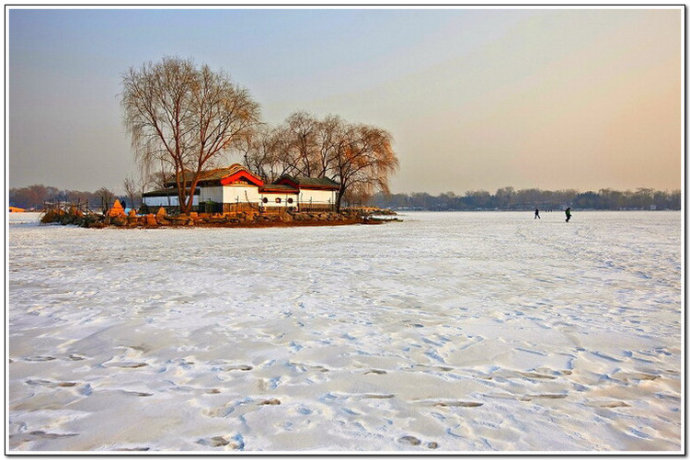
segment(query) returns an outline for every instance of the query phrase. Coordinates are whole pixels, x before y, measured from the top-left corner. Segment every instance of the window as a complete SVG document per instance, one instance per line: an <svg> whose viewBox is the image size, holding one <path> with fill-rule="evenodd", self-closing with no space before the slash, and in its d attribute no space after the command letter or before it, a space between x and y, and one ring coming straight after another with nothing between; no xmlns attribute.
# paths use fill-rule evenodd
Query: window
<svg viewBox="0 0 690 460"><path fill-rule="evenodd" d="M262 200L263 203L267 203L268 202L268 198L264 197Z"/></svg>
<svg viewBox="0 0 690 460"><path fill-rule="evenodd" d="M276 203L281 203L281 199L280 197L276 197L275 200Z"/></svg>
<svg viewBox="0 0 690 460"><path fill-rule="evenodd" d="M294 200L292 199L294 198L288 198L287 201L287 203L292 204Z"/></svg>

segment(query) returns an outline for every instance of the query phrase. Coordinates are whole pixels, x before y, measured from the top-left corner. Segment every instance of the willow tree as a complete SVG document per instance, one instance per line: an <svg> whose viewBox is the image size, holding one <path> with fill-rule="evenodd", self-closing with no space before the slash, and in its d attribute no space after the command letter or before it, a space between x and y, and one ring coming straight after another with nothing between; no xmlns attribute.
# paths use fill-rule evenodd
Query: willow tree
<svg viewBox="0 0 690 460"><path fill-rule="evenodd" d="M249 137L259 122L259 107L246 90L234 84L226 73L212 71L205 64L198 69L191 60L167 57L156 63L145 63L139 69L131 68L123 77L122 105L124 110L124 121L131 138L137 161L144 165L149 165L157 161L165 162L169 167L177 186L180 211L187 214L191 211L195 191L202 171L214 165L223 153Z"/></svg>
<svg viewBox="0 0 690 460"><path fill-rule="evenodd" d="M346 125L341 133L337 138L333 161L334 176L338 179L340 186L336 199L336 209L340 210L343 198L350 199L356 198L365 202L376 190L389 194L389 177L399 168L399 162L392 147L392 137L390 133L380 128L362 124Z"/></svg>
<svg viewBox="0 0 690 460"><path fill-rule="evenodd" d="M279 158L280 152L284 152L284 138L282 134L278 129L263 124L258 127L253 136L247 139L238 149L243 156L244 164L251 172L269 182L274 180L280 176L284 171L280 169L282 165Z"/></svg>
<svg viewBox="0 0 690 460"><path fill-rule="evenodd" d="M392 146L392 136L388 131L371 125L349 123L337 116L330 115L321 120L307 113L297 112L288 117L283 124L273 129L264 128L246 146L244 158L247 167L258 174L274 179L283 174L332 179L340 184L336 199L336 209L340 210L342 202L365 201L377 191L389 194L389 178L397 170L399 163Z"/></svg>

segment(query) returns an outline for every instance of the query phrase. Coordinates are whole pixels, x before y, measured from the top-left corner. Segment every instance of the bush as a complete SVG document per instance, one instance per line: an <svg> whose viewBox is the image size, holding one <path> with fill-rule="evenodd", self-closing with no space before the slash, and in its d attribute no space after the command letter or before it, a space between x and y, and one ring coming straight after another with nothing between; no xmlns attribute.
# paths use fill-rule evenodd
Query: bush
<svg viewBox="0 0 690 460"><path fill-rule="evenodd" d="M64 211L57 209L51 209L46 211L42 217L41 216L40 222L44 224L59 222L61 222L61 217L65 214Z"/></svg>

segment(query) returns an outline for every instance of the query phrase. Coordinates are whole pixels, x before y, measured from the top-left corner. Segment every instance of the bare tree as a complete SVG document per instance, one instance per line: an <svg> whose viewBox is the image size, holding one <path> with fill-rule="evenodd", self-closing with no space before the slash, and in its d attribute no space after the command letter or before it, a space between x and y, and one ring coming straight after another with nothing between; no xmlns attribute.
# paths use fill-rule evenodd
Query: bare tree
<svg viewBox="0 0 690 460"><path fill-rule="evenodd" d="M275 180L282 173L281 164L278 153L284 150L283 146L284 142L283 136L278 128L271 128L266 125L261 125L250 138L245 139L238 148L242 153L245 165L251 172L269 181Z"/></svg>
<svg viewBox="0 0 690 460"><path fill-rule="evenodd" d="M317 166L315 173L316 177L323 178L333 174L334 161L336 157L337 150L342 141L345 125L342 119L337 116L329 115L323 120L319 122L316 134L315 158Z"/></svg>
<svg viewBox="0 0 690 460"><path fill-rule="evenodd" d="M389 176L398 169L399 162L392 148L392 137L386 130L366 125L348 125L337 144L334 161L335 175L340 184L336 199L336 210L340 210L344 196L348 193L364 198L372 195L374 191L380 191L389 194Z"/></svg>
<svg viewBox="0 0 690 460"><path fill-rule="evenodd" d="M288 117L285 124L285 130L287 142L287 154L288 162L299 175L310 177L315 171L318 161L316 154L317 140L316 141L317 131L320 129L318 120L311 115L305 112L296 112Z"/></svg>
<svg viewBox="0 0 690 460"><path fill-rule="evenodd" d="M152 170L154 166L153 162L142 164L142 168L140 172L142 179L140 193L142 197L142 204L144 191L152 188L156 190L162 190L167 188L168 181L176 175L171 170L169 162L164 161L164 159L160 158L158 160L158 169ZM168 208L172 206L171 196L168 194L166 195Z"/></svg>
<svg viewBox="0 0 690 460"><path fill-rule="evenodd" d="M337 198L336 206L339 211L343 200L364 202L377 191L389 192L388 181L391 174L398 169L398 160L392 148L392 135L383 129L361 124L356 125L347 123L339 117L330 115L322 120L303 112L297 112L288 117L285 123L274 129L264 128L246 147L245 164L254 172L272 180L284 174L322 178L330 178L340 183Z"/></svg>
<svg viewBox="0 0 690 460"><path fill-rule="evenodd" d="M259 120L259 107L246 90L234 84L224 72L215 73L206 65L197 69L191 61L168 57L155 64L149 62L137 69L131 68L123 77L122 105L124 110L124 122L131 136L137 159L142 165L161 161L168 164L174 175L181 212L189 213L192 207L194 193L202 171L212 166L223 153L251 135Z"/></svg>
<svg viewBox="0 0 690 460"><path fill-rule="evenodd" d="M100 199L101 209L103 214L107 214L106 213L110 207L114 202L115 198L115 194L105 187L100 188L93 193Z"/></svg>
<svg viewBox="0 0 690 460"><path fill-rule="evenodd" d="M137 199L137 198L141 199L141 194L137 185L136 181L130 177L126 177L123 182L123 186L131 207L133 209L137 208L135 204Z"/></svg>

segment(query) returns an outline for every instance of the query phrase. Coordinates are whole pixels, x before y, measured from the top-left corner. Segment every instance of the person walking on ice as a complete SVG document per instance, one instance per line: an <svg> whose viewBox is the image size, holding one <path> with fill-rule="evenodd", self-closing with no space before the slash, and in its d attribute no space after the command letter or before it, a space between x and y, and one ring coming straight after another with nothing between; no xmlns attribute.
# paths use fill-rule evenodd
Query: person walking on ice
<svg viewBox="0 0 690 460"><path fill-rule="evenodd" d="M540 219L539 211L537 207L535 210L535 215L534 219Z"/></svg>
<svg viewBox="0 0 690 460"><path fill-rule="evenodd" d="M571 214L570 207L568 207L565 211L566 218L566 222L570 222L569 221L571 217Z"/></svg>

